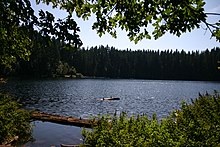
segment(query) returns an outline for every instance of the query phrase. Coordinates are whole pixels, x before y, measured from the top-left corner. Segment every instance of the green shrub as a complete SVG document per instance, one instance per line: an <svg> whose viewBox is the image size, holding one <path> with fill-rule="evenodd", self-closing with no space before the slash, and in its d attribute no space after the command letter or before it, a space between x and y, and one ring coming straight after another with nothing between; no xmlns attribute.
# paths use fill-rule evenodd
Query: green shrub
<svg viewBox="0 0 220 147"><path fill-rule="evenodd" d="M187 104L183 102L180 110L176 110L168 117L158 121L156 115L153 115L152 118L148 118L147 116L143 115L128 117L126 113L119 114L121 116L105 116L99 117L97 125L93 127L92 131L87 130L83 129L82 133L84 137L85 144L91 146L220 146L220 96L216 93L212 95L201 95L196 99L192 101L192 104Z"/></svg>
<svg viewBox="0 0 220 147"><path fill-rule="evenodd" d="M4 144L8 143L11 139L12 141L17 135L20 142L25 141L30 138L31 134L30 115L30 114L28 111L20 109L21 107L21 105L17 102L12 100L11 96L7 95L9 94L4 94L0 93L0 144Z"/></svg>
<svg viewBox="0 0 220 147"><path fill-rule="evenodd" d="M220 97L218 93L216 93L212 95L207 94L205 95L201 95L196 99L192 101L192 104L188 105L187 104L183 102L182 105L181 110L179 111L174 112L171 117L174 123L169 123L167 126L172 133L176 135L175 140L180 140L181 139L186 146L220 146Z"/></svg>

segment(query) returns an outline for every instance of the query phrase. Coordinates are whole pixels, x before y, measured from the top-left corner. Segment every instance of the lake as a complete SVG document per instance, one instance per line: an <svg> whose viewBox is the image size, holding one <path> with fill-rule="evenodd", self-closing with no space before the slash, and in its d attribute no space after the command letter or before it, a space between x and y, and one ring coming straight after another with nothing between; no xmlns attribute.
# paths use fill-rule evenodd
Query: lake
<svg viewBox="0 0 220 147"><path fill-rule="evenodd" d="M117 111L117 113L124 111L130 115L143 114L150 116L155 112L159 118L165 117L174 110L180 108L181 101L184 100L189 103L194 99L198 97L199 93L204 94L207 92L212 94L214 90L220 91L220 82L196 81L182 81L160 80L138 80L100 79L59 79L35 80L31 79L27 80L21 80L16 79L12 80L9 80L7 84L0 85L0 90L10 92L20 99L25 108L29 109L33 109L49 113L70 116L85 118L89 118L92 116L100 114L112 114ZM97 99L106 98L107 97L119 97L121 100L113 101L101 101ZM44 126L39 121L36 126Z"/></svg>

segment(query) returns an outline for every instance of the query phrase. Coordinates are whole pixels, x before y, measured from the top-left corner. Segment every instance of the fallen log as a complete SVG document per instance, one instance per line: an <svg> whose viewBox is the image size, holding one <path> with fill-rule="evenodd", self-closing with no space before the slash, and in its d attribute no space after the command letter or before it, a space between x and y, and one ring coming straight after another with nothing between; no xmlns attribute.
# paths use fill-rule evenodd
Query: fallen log
<svg viewBox="0 0 220 147"><path fill-rule="evenodd" d="M80 119L82 118L69 117L57 115L44 113L45 112L33 112L31 116L33 118L31 119L44 121L51 122L60 124L69 125L70 125L82 127L90 128L95 125L96 125L96 120Z"/></svg>
<svg viewBox="0 0 220 147"><path fill-rule="evenodd" d="M61 147L80 147L80 145L70 145L64 144L60 144Z"/></svg>
<svg viewBox="0 0 220 147"><path fill-rule="evenodd" d="M64 144L60 144L61 147L77 147L84 146L82 147L91 146L89 144L77 145L72 145Z"/></svg>

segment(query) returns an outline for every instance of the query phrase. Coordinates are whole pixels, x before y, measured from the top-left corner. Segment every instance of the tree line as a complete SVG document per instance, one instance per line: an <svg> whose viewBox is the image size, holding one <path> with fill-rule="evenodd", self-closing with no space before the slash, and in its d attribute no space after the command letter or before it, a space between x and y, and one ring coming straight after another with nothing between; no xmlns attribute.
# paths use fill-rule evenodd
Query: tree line
<svg viewBox="0 0 220 147"><path fill-rule="evenodd" d="M203 12L205 3L203 0L193 1L190 4L183 1L168 3L167 4L161 1L135 1L129 2L111 1L92 1L88 3L65 1L36 0L36 4L42 3L50 5L54 8L65 10L68 15L64 18L60 18L56 19L54 15L47 11L40 10L37 16L31 5L30 0L14 0L12 1L1 1L0 4L0 44L1 48L0 53L0 75L7 75L13 73L17 75L45 76L62 75L77 75L77 70L87 76L118 78L133 78L156 79L175 79L210 80L215 80L219 78L217 67L218 53L218 49L202 52L197 51L189 53L170 50L165 51L141 50L137 51L125 50L118 50L113 47L92 47L88 49L83 48L79 49L83 44L78 33L80 29L72 16L76 14L76 16L85 20L89 18L92 14L96 15L97 20L93 23L92 28L101 36L106 32L111 34L113 38L118 36L115 28L120 28L125 30L130 40L136 43L144 38L148 39L152 38L157 39L167 32L179 36L184 32L190 31L195 28L198 28L202 21L218 42L219 40L219 23L210 24L206 20L208 13ZM154 28L151 36L147 30L150 23ZM113 11L116 15L110 15ZM217 52L214 56L212 52ZM165 20L166 23L160 23ZM175 6L179 6L177 10ZM145 28L144 30L139 28Z"/></svg>
<svg viewBox="0 0 220 147"><path fill-rule="evenodd" d="M154 79L163 79L186 80L220 80L220 70L218 69L220 58L220 48L217 47L210 50L200 51L190 51L168 50L163 51L155 50L133 50L129 49L123 50L116 49L115 47L103 46L98 46L85 48L83 47L79 49L70 49L65 47L62 42L55 38L45 39L46 38L37 32L29 36L34 42L32 48L30 49L31 53L29 61L26 61L22 59L18 59L16 63L13 66L12 71L4 68L0 68L0 74L8 74L43 77L71 75L74 77L83 77L78 73L82 73L84 76L93 77L116 78Z"/></svg>
<svg viewBox="0 0 220 147"><path fill-rule="evenodd" d="M66 61L70 63L84 75L94 77L122 78L152 79L165 79L188 80L220 80L220 70L218 70L218 62L220 59L220 48L214 48L210 50L185 52L184 50L180 51L176 50L167 50L163 51L155 50L137 50L135 51L127 49L128 50L119 50L113 47L95 46L97 47L86 48L88 49L83 48L72 54L68 54L71 58L65 58L69 61Z"/></svg>

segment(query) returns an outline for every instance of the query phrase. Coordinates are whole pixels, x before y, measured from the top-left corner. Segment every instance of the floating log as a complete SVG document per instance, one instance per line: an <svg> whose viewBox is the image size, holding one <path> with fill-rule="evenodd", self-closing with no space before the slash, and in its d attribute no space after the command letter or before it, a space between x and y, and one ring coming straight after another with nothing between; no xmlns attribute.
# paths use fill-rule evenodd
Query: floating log
<svg viewBox="0 0 220 147"><path fill-rule="evenodd" d="M115 100L120 100L120 98L116 97L112 97L108 98L102 98L97 100L104 100L102 101L106 100L110 100L108 101Z"/></svg>
<svg viewBox="0 0 220 147"><path fill-rule="evenodd" d="M96 122L95 120L81 119L82 118L69 117L57 115L49 114L42 112L33 112L32 115L32 119L37 120L45 121L50 122L61 124L68 125L70 125L82 127L90 128L97 123Z"/></svg>

